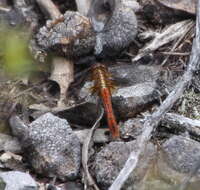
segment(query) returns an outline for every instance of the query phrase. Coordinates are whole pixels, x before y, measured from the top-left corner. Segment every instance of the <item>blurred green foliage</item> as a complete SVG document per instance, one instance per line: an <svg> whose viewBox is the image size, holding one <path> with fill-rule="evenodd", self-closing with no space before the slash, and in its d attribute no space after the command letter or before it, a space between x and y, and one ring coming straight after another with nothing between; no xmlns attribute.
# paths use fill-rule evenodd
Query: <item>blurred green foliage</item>
<svg viewBox="0 0 200 190"><path fill-rule="evenodd" d="M0 25L0 62L3 67L8 74L12 76L22 76L27 74L33 69L33 65L31 56L28 49L28 35L23 31L18 30L20 29L12 29L12 28Z"/></svg>

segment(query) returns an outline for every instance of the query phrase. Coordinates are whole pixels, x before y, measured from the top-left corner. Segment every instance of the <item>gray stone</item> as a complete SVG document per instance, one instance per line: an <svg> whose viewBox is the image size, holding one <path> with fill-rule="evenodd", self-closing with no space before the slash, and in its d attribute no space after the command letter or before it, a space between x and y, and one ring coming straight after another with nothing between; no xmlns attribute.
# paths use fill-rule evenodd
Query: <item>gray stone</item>
<svg viewBox="0 0 200 190"><path fill-rule="evenodd" d="M108 68L111 73L113 78L116 83L117 87L122 87L131 86L147 82L151 82L155 81L160 77L161 73L161 67L160 67L156 65L150 65L132 64L128 64L122 63L124 64L120 64L114 65Z"/></svg>
<svg viewBox="0 0 200 190"><path fill-rule="evenodd" d="M35 181L29 174L17 171L13 171L9 172L2 172L1 171L0 176L6 184L6 186L5 190L38 190L37 183Z"/></svg>
<svg viewBox="0 0 200 190"><path fill-rule="evenodd" d="M12 136L0 133L0 151L9 151L15 153L21 153L22 151L21 146L18 140L17 139L17 138L12 137Z"/></svg>
<svg viewBox="0 0 200 190"><path fill-rule="evenodd" d="M47 26L42 27L37 35L37 40L39 45L45 49L48 50L53 50L65 55L79 56L87 54L91 52L95 44L95 37L90 24L89 26L89 20L87 21L88 18L85 17L78 12L71 11L67 11L64 15L64 20L63 22L59 22L56 24L51 24L51 27L48 27L50 21L47 22ZM73 41L73 45L66 43L68 44L64 44L63 39L74 39ZM87 24L85 23L88 22Z"/></svg>
<svg viewBox="0 0 200 190"><path fill-rule="evenodd" d="M149 179L146 180L142 185L147 187L143 189L154 189L152 185L156 185L155 180L159 180L161 184L165 184L170 187L167 189L179 189L181 184L183 183L184 179L188 179L191 173L190 172L194 169L196 169L200 157L199 154L200 154L199 143L186 137L178 136L173 136L165 142L163 144L159 149L159 152L158 152L156 161L154 165L155 171L150 173ZM192 178L189 179L189 186L186 190L197 190L199 189L200 179L199 170L198 172L194 174ZM152 177L152 173L154 173L153 175Z"/></svg>
<svg viewBox="0 0 200 190"><path fill-rule="evenodd" d="M5 190L6 184L0 176L0 190Z"/></svg>
<svg viewBox="0 0 200 190"><path fill-rule="evenodd" d="M59 187L51 184L47 184L46 187L46 189L51 190L83 190L84 188L83 189L83 184L79 183L81 182L75 181L68 181L68 182L60 184Z"/></svg>
<svg viewBox="0 0 200 190"><path fill-rule="evenodd" d="M126 121L125 122L120 124L120 134L123 139L136 139L138 135L139 136L143 131L143 125L141 125L141 121L140 123L139 119L130 119Z"/></svg>
<svg viewBox="0 0 200 190"><path fill-rule="evenodd" d="M155 82L144 82L146 83L137 84L133 86L126 87L120 88L113 94L112 98L113 106L117 113L119 118L122 119L127 119L133 117L137 114L144 110L150 108L147 106L153 104L154 101L159 98L159 96L156 90L156 86L157 87Z"/></svg>
<svg viewBox="0 0 200 190"><path fill-rule="evenodd" d="M94 0L92 4L89 12L89 16L91 19L93 26L94 30L97 32L95 50L95 54L101 57L112 56L117 55L117 53L128 46L134 39L137 33L137 20L136 18L134 9L131 8L130 3L129 5L125 4L122 0L114 1L107 1L108 6L110 6L110 14L106 9L103 1L95 0Z"/></svg>
<svg viewBox="0 0 200 190"><path fill-rule="evenodd" d="M59 112L58 115L63 118L66 118L68 122L80 125L81 126L92 126L96 120L96 119L98 115L98 104L97 106L96 101L91 102L87 101L89 102L85 101L87 102L79 106L77 106L68 110ZM90 95L91 97L91 94Z"/></svg>
<svg viewBox="0 0 200 190"><path fill-rule="evenodd" d="M15 135L20 135L17 137L21 138L23 147L26 152L27 159L35 170L37 172L49 177L56 176L62 180L69 179L73 179L77 177L79 172L80 164L80 143L78 137L74 134L67 121L59 118L50 113L47 113L40 117L30 124L29 128L27 128L22 124L17 126L11 125L12 129L14 128L15 132Z"/></svg>
<svg viewBox="0 0 200 190"><path fill-rule="evenodd" d="M22 160L22 156L17 155L11 152L6 152L2 154L1 153L0 160L0 168L5 169L14 170L21 171L25 171L27 170L27 166Z"/></svg>
<svg viewBox="0 0 200 190"><path fill-rule="evenodd" d="M30 27L34 27L38 26L39 22L38 24L40 18L39 17L43 15L38 14L40 13L36 11L37 7L36 3L34 1L28 0L24 1L26 0L16 0L12 3L14 4L14 8L18 10L21 15L22 15L24 19L24 23L29 24Z"/></svg>
<svg viewBox="0 0 200 190"><path fill-rule="evenodd" d="M1 0L0 2L0 6L2 6L6 7L8 5L6 0Z"/></svg>
<svg viewBox="0 0 200 190"><path fill-rule="evenodd" d="M104 6L101 1L96 1L98 5L94 7L91 5L91 14L89 15L90 19L81 15L77 12L70 11L66 11L64 15L64 20L50 27L48 25L41 28L37 36L37 39L40 46L47 50L52 49L57 52L65 55L69 55L69 51L73 57L77 57L93 53L95 49L100 49L97 54L100 54L97 56L111 56L115 55L121 51L129 45L134 39L137 33L137 21L134 9L128 6L120 0L115 3L114 9L110 10L108 15L107 9L100 12L92 9L96 7L99 9ZM95 22L93 22L93 26L89 20L95 21L97 17L98 19L105 16L109 22L104 23L103 32L102 30L100 34L95 31ZM65 42L69 39L73 39L71 44Z"/></svg>
<svg viewBox="0 0 200 190"><path fill-rule="evenodd" d="M17 9L9 9L9 10L2 13L0 10L0 23L2 24L6 23L9 26L22 26L20 25L24 24L25 19L24 18L20 11Z"/></svg>
<svg viewBox="0 0 200 190"><path fill-rule="evenodd" d="M63 190L63 189L54 185L50 184L46 184L44 189L44 186L43 189L47 190L45 189L49 190L47 189L54 190Z"/></svg>
<svg viewBox="0 0 200 190"><path fill-rule="evenodd" d="M200 143L198 142L185 137L179 136L173 136L173 137L166 141L162 146L162 151L164 152L165 156L165 160L170 167L176 171L182 173L190 173L199 161L200 155ZM198 173L200 174L200 170Z"/></svg>
<svg viewBox="0 0 200 190"><path fill-rule="evenodd" d="M84 189L82 184L81 184L78 182L68 182L64 183L62 186L61 184L61 189L64 190L83 190Z"/></svg>
<svg viewBox="0 0 200 190"><path fill-rule="evenodd" d="M101 188L106 190L112 184L114 180L117 176L124 165L129 156L130 152L137 148L137 144L136 141L132 141L127 143L121 142L112 142L104 147L99 153L97 153L94 163L95 170L94 170L97 181L101 187ZM124 187L126 189L131 188L129 189L133 189L134 185L135 184L142 180L145 175L146 171L147 171L151 161L154 159L155 149L153 145L154 144L148 144L146 150L139 163L138 162L138 167L134 173L132 173Z"/></svg>

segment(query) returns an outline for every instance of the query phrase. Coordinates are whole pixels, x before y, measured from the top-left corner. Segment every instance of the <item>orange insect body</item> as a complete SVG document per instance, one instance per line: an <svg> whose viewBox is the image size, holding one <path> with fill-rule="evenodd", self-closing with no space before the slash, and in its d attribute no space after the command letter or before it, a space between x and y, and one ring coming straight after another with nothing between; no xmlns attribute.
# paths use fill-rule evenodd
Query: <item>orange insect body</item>
<svg viewBox="0 0 200 190"><path fill-rule="evenodd" d="M94 94L95 93L96 93L101 97L105 111L107 115L107 120L109 128L113 138L115 139L119 137L119 127L117 124L114 113L113 112L111 100L111 92L114 88L114 84L110 74L107 69L106 66L103 65L98 63L99 64L95 64L92 68L92 78L94 81L94 86L92 89Z"/></svg>

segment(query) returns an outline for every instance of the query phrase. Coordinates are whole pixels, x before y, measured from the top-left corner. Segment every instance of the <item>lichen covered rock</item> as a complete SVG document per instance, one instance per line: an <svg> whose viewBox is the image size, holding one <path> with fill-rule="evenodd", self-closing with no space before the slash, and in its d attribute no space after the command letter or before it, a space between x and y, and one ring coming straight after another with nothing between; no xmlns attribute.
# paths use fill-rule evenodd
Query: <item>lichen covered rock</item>
<svg viewBox="0 0 200 190"><path fill-rule="evenodd" d="M131 152L137 149L137 141L131 141L126 143L122 142L112 142L106 146L98 153L97 153L94 164L95 170L94 170L97 181L101 187L102 189L107 190L108 188L113 182L118 175L120 171L123 167ZM137 169L131 174L125 185L124 189L128 189L129 188L133 189L134 185L142 180L148 170L149 165L150 167L150 163L155 157L155 148L153 144L149 143L146 148L145 153L141 156L141 160L139 161Z"/></svg>
<svg viewBox="0 0 200 190"><path fill-rule="evenodd" d="M56 21L48 21L46 25L40 29L37 35L37 40L39 45L46 50L53 50L62 55L67 56L79 57L95 53L99 57L108 57L116 55L125 48L129 46L130 43L132 43L137 33L137 21L135 13L133 8L126 4L121 1L116 1L114 8L109 10L109 14L106 16L107 10L102 9L102 13L108 22L103 23L103 30L97 32L95 29L95 22L89 22L94 21L96 17L101 17L99 11L92 11L94 14L89 15L89 17L86 17L77 12L71 11L66 11L62 18ZM103 1L98 1L99 5L96 7L102 7Z"/></svg>
<svg viewBox="0 0 200 190"><path fill-rule="evenodd" d="M21 124L16 122L16 117L11 118L10 122L12 127L13 132L21 141L22 145L26 152L27 159L36 172L46 176L56 176L62 180L67 179L73 179L77 177L79 172L80 164L80 143L78 137L74 134L67 121L59 118L50 113L48 113L40 117L30 124L30 127Z"/></svg>
<svg viewBox="0 0 200 190"><path fill-rule="evenodd" d="M59 21L47 21L47 26L42 27L37 35L37 40L39 45L45 49L48 50L53 50L62 55L67 56L72 56L77 57L91 53L92 50L95 44L95 37L90 23L88 18L81 15L80 13L72 11L68 11L63 15L63 19Z"/></svg>

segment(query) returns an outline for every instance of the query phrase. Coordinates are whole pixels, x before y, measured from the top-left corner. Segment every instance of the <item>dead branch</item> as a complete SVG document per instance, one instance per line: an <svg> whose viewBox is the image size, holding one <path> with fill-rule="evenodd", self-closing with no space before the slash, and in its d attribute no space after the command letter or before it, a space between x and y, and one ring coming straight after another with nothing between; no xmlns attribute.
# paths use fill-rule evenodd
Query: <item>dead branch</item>
<svg viewBox="0 0 200 190"><path fill-rule="evenodd" d="M100 128L101 129L96 129L93 135L93 142L96 143L106 143L110 141L109 137L105 133L110 131L108 129L104 129ZM83 144L85 140L88 136L88 133L89 135L91 129L84 129L82 130L75 130L74 132L79 139L81 144Z"/></svg>
<svg viewBox="0 0 200 190"><path fill-rule="evenodd" d="M99 190L99 189L94 180L90 174L88 168L87 161L88 163L88 155L89 147L91 140L92 137L95 130L99 125L99 123L102 118L104 113L104 109L100 106L100 115L95 123L89 132L83 144L82 151L82 164L84 172L84 179L85 189L87 190L89 185L89 187L94 187L95 190Z"/></svg>
<svg viewBox="0 0 200 190"><path fill-rule="evenodd" d="M186 32L181 35L177 41L176 41L171 49L171 52L175 51L175 50L178 46L184 39L187 33L193 28L193 23L186 31ZM165 65L165 64L169 58L170 56L170 54L168 54L165 59L161 64L162 66Z"/></svg>
<svg viewBox="0 0 200 190"><path fill-rule="evenodd" d="M41 9L45 14L46 15L52 19L54 19L58 18L62 15L61 13L51 0L36 0L36 1L40 7Z"/></svg>
<svg viewBox="0 0 200 190"><path fill-rule="evenodd" d="M89 10L91 4L91 0L75 0L76 2L77 8L80 13L85 16L87 16L87 14Z"/></svg>
<svg viewBox="0 0 200 190"><path fill-rule="evenodd" d="M178 114L172 113L168 113L163 117L162 121L164 124L164 126L166 126L165 124L168 124L168 127L171 128L177 129L183 132L186 131L193 136L200 138L200 120L196 120L188 118Z"/></svg>
<svg viewBox="0 0 200 190"><path fill-rule="evenodd" d="M186 56L190 55L190 52L175 52L169 51L171 52L161 52L162 54L166 55L172 55L179 56L177 55L182 56ZM163 62L162 65L164 65ZM167 56L167 57L168 57L169 56Z"/></svg>
<svg viewBox="0 0 200 190"><path fill-rule="evenodd" d="M138 60L142 58L144 56L156 50L160 47L172 41L178 39L176 38L181 38L186 35L193 25L193 21L189 20L185 20L187 21L182 21L177 23L170 26L166 29L166 28L160 33L150 31L144 32L141 34L140 35L141 38L146 39L150 37L154 37L154 39L148 43L145 47L140 50L137 56L135 56L132 60L133 62ZM174 50L176 47L175 45Z"/></svg>
<svg viewBox="0 0 200 190"><path fill-rule="evenodd" d="M0 6L0 11L4 12L8 12L12 9L9 8Z"/></svg>
<svg viewBox="0 0 200 190"><path fill-rule="evenodd" d="M165 113L169 111L174 104L179 98L183 93L186 87L188 86L192 79L194 72L199 68L200 60L200 33L199 29L200 23L200 0L198 0L197 12L196 25L196 36L193 41L193 43L191 55L189 60L188 67L181 80L175 85L174 89L160 106L157 111L154 112L150 117L146 118L146 120L144 124L144 129L143 133L139 136L137 140L138 148L132 152L131 153L129 157L124 166L120 172L118 176L110 187L109 190L120 190L122 186L129 176L131 172L133 172L137 165L139 157L142 152L144 152L145 147L149 140L150 140L152 131L156 128L162 118L165 114Z"/></svg>

